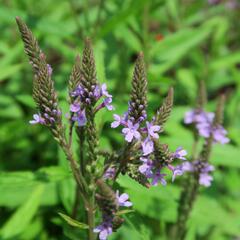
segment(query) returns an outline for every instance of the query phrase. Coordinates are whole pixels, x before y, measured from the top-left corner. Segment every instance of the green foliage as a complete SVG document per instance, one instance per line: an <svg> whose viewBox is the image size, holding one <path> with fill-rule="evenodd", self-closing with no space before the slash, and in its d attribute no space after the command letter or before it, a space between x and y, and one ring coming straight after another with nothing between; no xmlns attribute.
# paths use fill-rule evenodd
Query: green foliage
<svg viewBox="0 0 240 240"><path fill-rule="evenodd" d="M182 124L184 113L194 107L198 80L204 80L208 90L209 102L206 108L213 110L219 93L226 92L225 124L231 139L230 145L214 146L210 160L216 167L213 186L208 189L200 189L200 196L195 205L188 225L187 240L200 239L220 240L237 239L240 235L240 186L239 182L240 172L240 117L240 85L239 10L229 10L222 4L210 6L207 1L158 0L146 1L125 0L121 1L81 1L71 0L58 2L47 0L38 1L30 0L1 1L0 12L0 157L0 239L39 240L54 239L84 239L85 231L71 226L60 219L57 212L66 212L65 220L79 226L80 222L70 219L75 199L75 184L72 179L68 164L63 154L51 140L50 135L39 126L29 126L28 121L32 118L34 103L31 97L32 91L32 76L15 23L15 16L19 15L24 19L37 37L42 48L46 54L48 62L52 65L62 111L67 113L65 100L68 94L65 88L77 53L83 49L83 38L87 36L93 39L97 75L101 84L108 79L109 92L114 95L113 102L117 113L123 113L126 108L134 59L138 52L143 51L145 58L149 92L149 115L159 108L167 94L168 89L173 86L175 91L173 110L161 136L162 141L168 143L173 150L180 145L191 153L193 138L190 130ZM133 204L134 213L121 214L125 219L123 226L110 239L152 240L168 239L169 225L176 220L178 200L180 192L181 178L177 178L175 184L156 188L146 189L125 176L121 176L118 183L128 193ZM97 117L97 125L103 134L98 144L106 150L118 149L122 140L121 135L110 127L113 114L103 110ZM82 202L80 198L79 214L83 216ZM78 155L78 147L74 146L74 154Z"/></svg>
<svg viewBox="0 0 240 240"><path fill-rule="evenodd" d="M70 225L74 227L76 227L82 229L88 229L88 225L85 224L77 221L66 215L62 213L58 213L61 217L62 218Z"/></svg>

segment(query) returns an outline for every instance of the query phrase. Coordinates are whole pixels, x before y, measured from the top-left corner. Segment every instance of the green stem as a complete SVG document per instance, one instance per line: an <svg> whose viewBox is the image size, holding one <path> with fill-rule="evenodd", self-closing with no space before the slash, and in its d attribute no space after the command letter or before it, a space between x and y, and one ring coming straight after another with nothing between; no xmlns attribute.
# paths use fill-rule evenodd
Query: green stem
<svg viewBox="0 0 240 240"><path fill-rule="evenodd" d="M75 195L75 199L72 211L72 218L75 219L77 218L77 215L79 207L81 195L81 193L78 185L76 186Z"/></svg>
<svg viewBox="0 0 240 240"><path fill-rule="evenodd" d="M174 236L173 238L177 240L184 240L186 232L186 229L187 221L191 212L194 203L197 196L197 194L199 187L198 180L198 176L190 176L186 181L183 189L184 189L181 195L180 200L178 212L178 218L174 231Z"/></svg>
<svg viewBox="0 0 240 240"><path fill-rule="evenodd" d="M192 159L195 160L197 155L197 146L199 141L198 136L194 136L194 141L192 147Z"/></svg>
<svg viewBox="0 0 240 240"><path fill-rule="evenodd" d="M77 163L74 159L72 151L69 147L69 146L66 141L67 140L63 140L60 144L65 154L67 159L69 160L72 171L77 184L78 184L81 191L81 194L85 202L86 202L86 200L85 196L88 188L84 178L83 177L81 171L80 171Z"/></svg>
<svg viewBox="0 0 240 240"><path fill-rule="evenodd" d="M93 195L89 200L87 208L87 219L89 228L88 231L88 240L95 240L96 237L94 231L93 233L94 227L95 217L94 196L94 192Z"/></svg>

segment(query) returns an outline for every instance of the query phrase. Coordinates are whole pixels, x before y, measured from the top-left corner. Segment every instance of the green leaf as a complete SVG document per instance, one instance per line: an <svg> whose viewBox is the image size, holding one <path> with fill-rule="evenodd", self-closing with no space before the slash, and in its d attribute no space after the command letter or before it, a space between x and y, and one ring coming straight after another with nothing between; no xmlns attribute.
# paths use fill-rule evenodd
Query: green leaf
<svg viewBox="0 0 240 240"><path fill-rule="evenodd" d="M127 214L132 212L136 212L134 210L130 210L126 209L127 210L121 210L117 212L116 211L116 215L120 216L121 215Z"/></svg>
<svg viewBox="0 0 240 240"><path fill-rule="evenodd" d="M210 69L213 70L218 70L227 69L231 67L236 65L236 64L240 63L240 52L232 52L225 56L221 57L220 57L216 59L210 63Z"/></svg>
<svg viewBox="0 0 240 240"><path fill-rule="evenodd" d="M64 214L59 212L58 214L70 225L74 227L76 227L82 229L88 229L89 227L87 224L79 222L76 220L75 220L68 216Z"/></svg>
<svg viewBox="0 0 240 240"><path fill-rule="evenodd" d="M51 205L56 204L59 200L59 196L57 184L67 181L71 178L71 174L63 168L55 166L51 166L53 167L49 167L41 168L35 172L26 171L10 172L0 172L0 190L1 194L0 201L0 206L14 207L18 206L27 200L28 195L41 185L44 185L44 193L45 197L41 199L41 204L46 205Z"/></svg>
<svg viewBox="0 0 240 240"><path fill-rule="evenodd" d="M113 30L119 25L125 23L130 17L134 15L143 8L144 5L146 4L147 0L141 0L137 1L133 0L128 6L121 10L116 12L113 16L113 17L107 20L106 23L101 26L101 29L99 33L98 34L97 38L101 38Z"/></svg>
<svg viewBox="0 0 240 240"><path fill-rule="evenodd" d="M15 237L24 231L26 227L30 224L32 219L36 213L40 204L41 200L41 197L44 190L44 186L43 185L39 185L34 191L26 202L21 206L16 211L4 225L0 231L0 235L3 239L7 239Z"/></svg>
<svg viewBox="0 0 240 240"><path fill-rule="evenodd" d="M162 74L173 66L182 58L189 53L192 48L196 47L206 39L210 35L211 31L211 27L202 27L198 29L184 29L166 37L163 41L159 42L151 49L150 54L155 60L156 63L150 66L149 70L151 74Z"/></svg>
<svg viewBox="0 0 240 240"><path fill-rule="evenodd" d="M0 83L3 80L12 76L18 72L19 72L22 66L22 64L14 64L16 65L5 66L5 67L0 69Z"/></svg>

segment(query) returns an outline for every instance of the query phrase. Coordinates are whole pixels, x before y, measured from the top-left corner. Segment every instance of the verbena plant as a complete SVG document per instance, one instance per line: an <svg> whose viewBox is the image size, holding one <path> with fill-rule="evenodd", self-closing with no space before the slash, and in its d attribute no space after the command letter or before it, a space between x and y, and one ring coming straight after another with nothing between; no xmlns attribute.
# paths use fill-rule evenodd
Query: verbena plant
<svg viewBox="0 0 240 240"><path fill-rule="evenodd" d="M101 109L106 108L111 111L115 109L112 105L112 96L107 90L107 85L99 83L96 73L94 56L90 40L86 38L81 60L77 55L69 80L68 89L69 113L67 113L68 125L63 124L63 114L59 106L57 94L54 88L54 83L52 79L52 70L32 33L21 19L17 16L16 20L24 43L25 51L28 56L34 72L33 89L33 97L38 109L38 113L33 115L34 119L29 122L33 124L40 124L47 127L64 152L69 163L87 214L85 219L79 219L83 224L63 214L61 216L71 224L76 224L88 229L88 240L94 240L97 236L102 240L107 239L109 235L118 230L124 222L122 215L132 210L120 210L124 207L131 207L133 204L126 193L120 194L118 190L114 189L113 185L120 174L127 175L146 188L153 186L168 184L165 179L169 170L172 175L172 182L177 175L181 175L185 172L189 172L183 184L183 191L179 202L178 221L169 230L174 239L183 239L186 231L186 222L188 218L200 185L210 186L212 179L210 173L214 168L208 163L211 149L214 142L227 143L226 132L221 125L223 112L223 97L221 97L215 114L205 112L203 108L206 101L205 90L202 81L200 84L197 108L186 114L185 123L190 125L195 138L194 148L198 143L200 137L204 137L205 141L199 154L194 150L193 156L186 160L187 152L181 147L177 148L175 152L171 152L168 145L163 143L158 135L164 130L164 126L170 115L173 103L173 88L170 89L166 98L152 119L147 119L147 83L143 53L138 54L132 80L132 89L127 111L121 116L114 114L114 120L111 125L112 128L122 127L122 131L125 141L121 149L116 149L112 152L101 151L98 146L98 135L95 117ZM72 148L73 133L77 135L79 144L79 160L75 155ZM100 211L102 221L98 224L97 219Z"/></svg>

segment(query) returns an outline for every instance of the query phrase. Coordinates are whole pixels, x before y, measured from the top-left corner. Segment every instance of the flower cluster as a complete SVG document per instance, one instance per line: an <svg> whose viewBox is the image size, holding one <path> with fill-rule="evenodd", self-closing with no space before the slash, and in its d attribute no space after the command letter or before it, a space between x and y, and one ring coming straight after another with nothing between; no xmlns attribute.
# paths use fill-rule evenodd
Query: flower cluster
<svg viewBox="0 0 240 240"><path fill-rule="evenodd" d="M93 85L92 87L92 91L89 92L88 90L84 88L80 85L72 92L72 97L76 98L75 99L74 103L70 105L70 110L73 114L72 120L78 122L79 127L80 126L84 126L85 125L87 120L84 107L85 105L89 105L96 102L101 98L103 97L104 98L102 102L97 107L96 105L95 112L96 112L105 107L110 111L114 109L115 108L111 105L112 101L112 95L109 94L107 90L107 86L105 83L100 86L98 85Z"/></svg>
<svg viewBox="0 0 240 240"><path fill-rule="evenodd" d="M163 160L159 161L158 159L154 159L154 156L151 154L147 156L139 158L142 162L142 164L139 168L139 171L143 174L149 179L151 179L151 184L154 186L158 185L159 181L163 186L167 184L166 180L163 178L167 175L161 172L164 167L167 167L171 172L172 170L172 181L174 181L175 177L178 175L182 175L184 172L181 167L181 165L175 167L171 164L175 158L176 159L186 160L185 156L187 155L187 151L185 150L181 147L179 147L174 153L170 153L167 158L167 159L163 161Z"/></svg>
<svg viewBox="0 0 240 240"><path fill-rule="evenodd" d="M114 215L105 214L102 216L103 220L102 223L94 229L95 234L96 233L99 233L99 239L102 240L106 240L108 236L112 234L113 230L113 227ZM124 193L120 195L118 190L116 193L116 200L117 208L122 207L131 207L132 205L132 203L128 200L129 198L128 194Z"/></svg>
<svg viewBox="0 0 240 240"><path fill-rule="evenodd" d="M30 120L29 123L33 125L37 124L46 125L50 125L54 123L55 123L57 116L61 116L61 111L58 109L54 109L52 110L47 107L45 109L45 113L41 114L42 113L34 114L33 116L33 120Z"/></svg>
<svg viewBox="0 0 240 240"><path fill-rule="evenodd" d="M119 126L123 126L122 132L124 136L126 141L129 143L135 140L135 141L139 142L140 149L140 163L139 170L146 178L150 180L152 185L154 186L158 185L159 181L162 185L168 184L164 178L167 174L162 173L162 169L165 167L172 171L173 176L172 179L174 180L177 175L182 175L183 173L179 167L175 167L171 165L174 159L178 159L185 160L186 158L187 152L181 147L178 148L175 153L169 153L165 160L161 159L156 159L155 154L156 146L155 142L159 137L159 133L162 131L161 126L155 124L155 119L153 118L151 122L146 121L144 127L140 127L140 124L144 125L143 121L147 116L137 122L133 122L131 118L129 118L129 113L132 109L128 109L128 112L123 115L122 117L114 113L114 120L111 125L112 128L115 128Z"/></svg>
<svg viewBox="0 0 240 240"><path fill-rule="evenodd" d="M185 125L186 124L194 124L197 130L199 135L205 138L209 138L212 134L214 142L218 143L225 144L229 142L229 140L226 136L227 132L221 125L214 126L214 118L215 114L211 112L206 112L202 110L198 109L196 109L186 113L184 120Z"/></svg>
<svg viewBox="0 0 240 240"><path fill-rule="evenodd" d="M214 167L206 162L197 160L191 163L187 161L183 163L181 167L182 169L182 171L197 172L199 175L199 184L205 186L205 187L209 187L211 184L212 179L213 181L213 177L208 173L214 171Z"/></svg>

